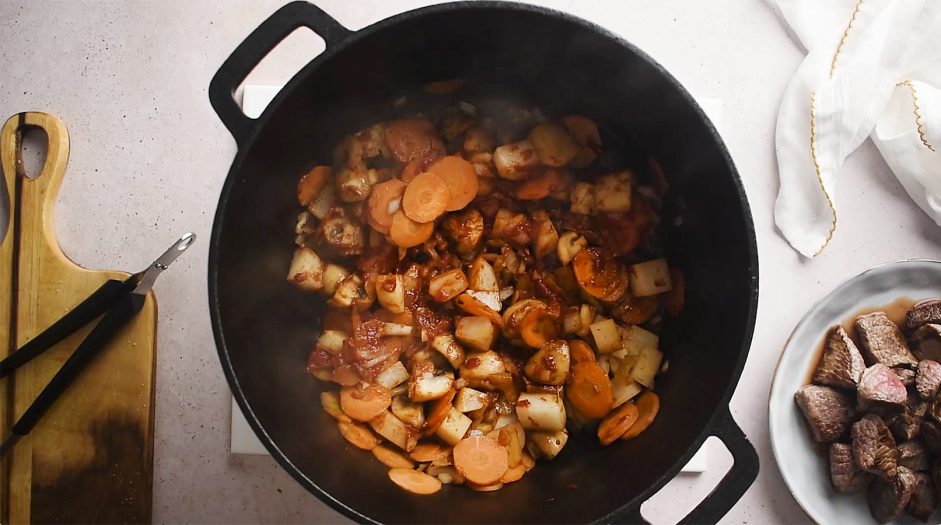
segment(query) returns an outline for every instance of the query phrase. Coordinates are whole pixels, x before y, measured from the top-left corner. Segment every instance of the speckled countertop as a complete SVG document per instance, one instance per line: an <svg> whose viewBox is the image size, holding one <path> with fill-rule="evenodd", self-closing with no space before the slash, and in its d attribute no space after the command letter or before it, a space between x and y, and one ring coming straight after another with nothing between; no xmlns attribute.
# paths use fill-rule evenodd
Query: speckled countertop
<svg viewBox="0 0 941 525"><path fill-rule="evenodd" d="M71 157L57 206L55 230L63 250L74 260L90 268L134 269L142 267L184 231L195 231L204 238L155 285L160 305L158 368L154 521L169 523L329 523L346 521L306 492L267 456L234 456L228 452L230 406L209 323L206 294L207 241L218 194L237 148L210 107L206 91L212 74L243 38L283 2L271 0L173 0L122 2L71 0L0 0L0 118L28 109L56 114L71 134ZM771 375L782 345L799 317L819 296L846 277L878 263L909 257L941 258L941 231L910 202L869 141L847 161L840 189L840 224L828 249L814 261L801 260L775 232L771 212L777 189L773 136L775 117L782 93L803 55L767 0L668 0L653 2L546 0L537 2L584 17L628 38L663 64L697 97L723 100L723 135L743 178L756 222L761 260L761 302L753 348L732 405L733 413L762 456L761 475L742 500L725 518L724 523L802 523L808 521L789 494L775 466L768 439L766 409ZM680 477L644 506L645 516L654 523L673 523L710 490L730 462L719 445L706 474ZM431 3L423 0L319 0L318 4L349 28L358 29L404 10ZM316 37L296 35L252 73L248 83L281 84L324 46Z"/></svg>

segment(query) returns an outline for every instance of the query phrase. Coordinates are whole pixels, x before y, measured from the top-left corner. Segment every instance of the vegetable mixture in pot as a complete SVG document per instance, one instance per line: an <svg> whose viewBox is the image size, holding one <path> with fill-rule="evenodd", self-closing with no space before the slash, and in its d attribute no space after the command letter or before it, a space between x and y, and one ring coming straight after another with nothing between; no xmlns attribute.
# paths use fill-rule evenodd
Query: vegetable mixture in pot
<svg viewBox="0 0 941 525"><path fill-rule="evenodd" d="M603 170L597 161L602 145L595 122L575 114L548 121L537 111L511 107L486 117L473 105L463 103L442 113L436 125L423 116L380 123L347 137L337 148L332 165L313 167L298 182L297 198L305 210L297 217L295 253L287 279L305 292L322 294L329 306L307 368L313 376L341 387L323 392L321 402L347 440L391 468L389 479L415 494L432 494L449 482L488 492L520 479L541 458L552 459L566 446L570 429L595 428L602 445L636 437L654 421L661 401L653 391L655 376L668 367L658 346L662 314L678 315L683 307L683 275L661 256L659 208L668 185L653 159L642 174L627 169Z"/></svg>

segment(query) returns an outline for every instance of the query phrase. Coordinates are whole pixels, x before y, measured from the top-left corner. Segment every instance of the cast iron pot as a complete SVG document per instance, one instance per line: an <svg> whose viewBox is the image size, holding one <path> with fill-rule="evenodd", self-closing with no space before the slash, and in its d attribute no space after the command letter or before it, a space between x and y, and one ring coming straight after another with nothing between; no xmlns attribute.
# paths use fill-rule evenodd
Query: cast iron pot
<svg viewBox="0 0 941 525"><path fill-rule="evenodd" d="M714 491L683 522L715 523L736 503L758 474L757 452L731 418L728 405L746 359L752 337L758 298L758 255L752 220L740 178L718 134L687 92L651 58L627 42L601 28L564 14L519 4L480 2L444 4L402 14L353 33L313 5L297 1L278 10L241 44L212 79L209 94L214 109L235 138L239 149L222 191L212 233L209 264L210 311L220 358L233 394L255 432L276 460L301 484L336 510L362 523L528 523L643 522L639 506L672 478L711 434L719 437L731 452L735 464ZM681 318L664 324L662 344L670 370L656 381L663 405L654 424L636 439L602 448L593 435L574 435L562 453L496 493L478 493L462 487L446 487L434 496L414 496L390 483L386 468L368 453L352 449L340 435L333 420L319 406L318 395L324 385L305 372L306 359L318 334L324 301L299 292L284 280L292 252L296 181L305 168L331 160L333 147L347 134L397 114L392 101L408 93L410 109L435 104L433 97L421 97L421 83L452 78L471 79L461 96L474 100L490 97L518 99L551 115L582 113L600 124L606 149L617 149L629 163L638 148L660 160L672 186L666 218L681 212L685 221L670 237L670 262L687 270L686 308ZM237 86L272 48L298 27L308 27L325 40L327 49L294 77L256 121L245 117L232 97Z"/></svg>

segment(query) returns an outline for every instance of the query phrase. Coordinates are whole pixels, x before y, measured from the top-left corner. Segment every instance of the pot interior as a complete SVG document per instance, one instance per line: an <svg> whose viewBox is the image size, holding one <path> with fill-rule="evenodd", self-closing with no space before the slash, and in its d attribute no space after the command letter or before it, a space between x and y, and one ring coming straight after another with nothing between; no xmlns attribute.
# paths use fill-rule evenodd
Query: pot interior
<svg viewBox="0 0 941 525"><path fill-rule="evenodd" d="M223 365L230 366L233 390L242 396L270 442L284 455L283 465L312 491L324 490L328 502L357 519L383 522L470 523L591 522L627 505L636 507L678 470L702 436L712 415L727 403L750 343L757 283L756 249L750 216L732 162L700 112L672 78L628 46L574 19L532 9L465 5L458 8L441 7L407 14L362 31L338 53L315 60L264 123L256 139L238 157L229 175L214 233L212 281ZM410 111L452 102L454 98L422 96L420 86L425 82L453 78L470 79L457 98L471 102L511 100L538 107L549 117L580 113L600 123L605 146L631 165L643 164L647 154L658 158L671 184L665 220L684 219L669 237L669 258L686 271L686 308L681 318L665 322L661 342L670 370L656 380L663 407L654 424L636 439L601 448L592 432L573 434L563 452L552 462L541 462L520 481L494 493L478 493L462 487L446 487L433 497L412 496L390 483L385 468L369 453L351 448L340 435L333 419L320 408L319 393L325 385L305 372L306 360L316 340L324 304L318 296L304 295L284 280L293 249L293 225L300 210L295 199L296 180L311 165L331 163L333 149L346 134L403 113L392 101L408 94Z"/></svg>

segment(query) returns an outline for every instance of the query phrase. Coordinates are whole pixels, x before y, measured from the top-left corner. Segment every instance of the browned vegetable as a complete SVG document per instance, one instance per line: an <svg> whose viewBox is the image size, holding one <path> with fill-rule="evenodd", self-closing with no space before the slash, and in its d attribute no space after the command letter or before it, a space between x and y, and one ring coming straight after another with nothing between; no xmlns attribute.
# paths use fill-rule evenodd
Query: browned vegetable
<svg viewBox="0 0 941 525"><path fill-rule="evenodd" d="M378 442L376 438L369 429L361 424L353 422L337 421L338 427L343 437L351 444L358 448L365 450L371 450L376 446Z"/></svg>
<svg viewBox="0 0 941 525"><path fill-rule="evenodd" d="M332 176L332 168L325 166L316 166L309 171L299 180L297 188L297 198L301 206L307 206L311 204L327 183Z"/></svg>
<svg viewBox="0 0 941 525"><path fill-rule="evenodd" d="M632 439L648 428L655 418L659 411L660 405L659 397L654 392L647 390L636 399L635 403L639 414L637 420L626 433L621 436L621 439L626 440Z"/></svg>
<svg viewBox="0 0 941 525"><path fill-rule="evenodd" d="M436 478L409 468L394 468L389 471L389 477L395 484L409 492L420 495L429 495L440 491L442 485L440 481Z"/></svg>
<svg viewBox="0 0 941 525"><path fill-rule="evenodd" d="M639 414L638 408L633 404L628 402L623 404L605 416L599 426L597 434L602 445L608 445L626 433L631 427L638 420Z"/></svg>
<svg viewBox="0 0 941 525"><path fill-rule="evenodd" d="M482 436L473 436L461 440L453 449L454 465L463 477L470 482L480 485L488 485L499 481L507 471L507 450L494 439Z"/></svg>
<svg viewBox="0 0 941 525"><path fill-rule="evenodd" d="M596 298L611 302L619 300L627 290L629 285L629 279L626 268L620 264L609 254L598 248L587 248L576 253L572 263L575 276L578 283L585 292Z"/></svg>
<svg viewBox="0 0 941 525"><path fill-rule="evenodd" d="M354 420L365 422L373 419L385 411L391 405L391 396L389 390L381 386L362 382L354 386L343 387L340 394L340 403L344 413Z"/></svg>
<svg viewBox="0 0 941 525"><path fill-rule="evenodd" d="M595 419L604 417L612 407L613 399L610 382L606 373L595 362L583 361L573 366L566 391L567 397L574 407L583 415L588 418Z"/></svg>
<svg viewBox="0 0 941 525"><path fill-rule="evenodd" d="M382 445L376 445L371 451L378 460L385 465L391 468L403 468L410 469L414 467L414 462L395 450Z"/></svg>

